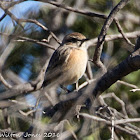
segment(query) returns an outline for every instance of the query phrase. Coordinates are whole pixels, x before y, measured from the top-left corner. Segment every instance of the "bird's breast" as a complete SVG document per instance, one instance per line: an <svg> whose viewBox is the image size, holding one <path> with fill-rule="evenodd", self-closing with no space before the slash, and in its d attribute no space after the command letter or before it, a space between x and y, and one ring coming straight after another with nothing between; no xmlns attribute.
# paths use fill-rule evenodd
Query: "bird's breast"
<svg viewBox="0 0 140 140"><path fill-rule="evenodd" d="M86 50L78 49L72 49L70 52L70 54L67 60L66 65L65 67L64 65L66 76L67 82L65 83L66 85L75 83L76 82L82 77L85 72L87 64L88 58L87 52Z"/></svg>

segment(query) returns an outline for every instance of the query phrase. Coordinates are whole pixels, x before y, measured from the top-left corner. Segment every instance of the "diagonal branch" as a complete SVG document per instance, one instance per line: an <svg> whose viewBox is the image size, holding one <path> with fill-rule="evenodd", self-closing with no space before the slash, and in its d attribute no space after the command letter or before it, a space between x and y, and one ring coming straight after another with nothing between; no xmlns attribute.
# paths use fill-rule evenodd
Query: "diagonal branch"
<svg viewBox="0 0 140 140"><path fill-rule="evenodd" d="M42 24L38 21L33 19L18 19L19 22L28 22L33 23L37 25L43 29L43 30L48 31L59 44L61 44L61 42L55 35L55 34Z"/></svg>
<svg viewBox="0 0 140 140"><path fill-rule="evenodd" d="M106 69L105 66L103 64L100 59L101 58L101 54L102 52L103 46L105 39L106 34L109 27L113 21L113 20L118 12L120 10L127 4L129 0L121 0L112 10L110 13L103 26L99 36L98 39L97 47L96 47L93 59L93 61L98 67L102 68L102 69L105 73Z"/></svg>
<svg viewBox="0 0 140 140"><path fill-rule="evenodd" d="M18 25L23 29L23 27L21 23L19 21L16 16L9 11L7 7L6 9L5 5L4 7L2 3L0 3L0 6L5 13L5 14L10 16L13 20L15 20Z"/></svg>
<svg viewBox="0 0 140 140"><path fill-rule="evenodd" d="M79 14L92 17L96 17L104 19L108 18L107 17L107 16L103 14L96 13L83 11L84 10L75 9L69 6L66 6L63 4L58 3L58 2L46 0L34 0L36 1L40 1L46 3L48 3L57 7L64 9L68 11L74 12Z"/></svg>
<svg viewBox="0 0 140 140"><path fill-rule="evenodd" d="M101 77L97 83L95 88L93 89L92 94L96 97L98 96L107 89L118 80L132 72L136 71L140 69L140 62L139 64L140 60L140 38L139 36L136 46L135 44L135 48L139 48L135 51L128 57L118 65L111 70L109 71Z"/></svg>
<svg viewBox="0 0 140 140"><path fill-rule="evenodd" d="M0 80L7 88L11 89L13 87L11 85L7 83L7 82L3 77L1 73L0 74Z"/></svg>
<svg viewBox="0 0 140 140"><path fill-rule="evenodd" d="M114 20L118 29L118 30L122 35L125 41L130 45L134 47L135 45L131 43L131 42L125 35L125 33L124 33L122 28L118 20L115 18Z"/></svg>
<svg viewBox="0 0 140 140"><path fill-rule="evenodd" d="M7 8L8 9L16 5L17 4L22 3L20 2L28 1L26 0L21 0L17 1L9 2L10 3L7 2L8 5ZM5 13L1 16L0 21L1 21L6 17L6 13Z"/></svg>

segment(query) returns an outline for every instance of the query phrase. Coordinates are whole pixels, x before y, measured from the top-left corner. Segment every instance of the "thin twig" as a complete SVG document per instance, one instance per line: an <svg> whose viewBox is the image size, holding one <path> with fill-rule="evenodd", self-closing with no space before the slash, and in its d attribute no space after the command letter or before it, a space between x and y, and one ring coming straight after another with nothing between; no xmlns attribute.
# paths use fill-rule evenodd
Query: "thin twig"
<svg viewBox="0 0 140 140"><path fill-rule="evenodd" d="M54 50L56 49L52 46L41 41L29 38L20 36L16 37L20 39L15 40L13 41L22 42L27 42L25 41L36 43L36 44L44 46L50 49Z"/></svg>
<svg viewBox="0 0 140 140"><path fill-rule="evenodd" d="M78 90L82 89L82 88L95 81L95 79L91 79L91 80L86 81L80 85L79 84Z"/></svg>
<svg viewBox="0 0 140 140"><path fill-rule="evenodd" d="M129 90L133 92L140 91L140 89L131 89L133 90Z"/></svg>
<svg viewBox="0 0 140 140"><path fill-rule="evenodd" d="M11 13L8 9L7 7L6 9L5 5L4 7L2 3L0 3L0 7L4 10L5 14L9 15L13 20L15 20L18 25L23 29L24 28L15 15Z"/></svg>
<svg viewBox="0 0 140 140"><path fill-rule="evenodd" d="M54 50L56 49L52 46L48 44L43 41L41 41L29 38L28 37L20 36L13 34L9 34L0 32L0 35L6 36L14 38L18 38L13 40L13 41L22 42L26 42L26 41L38 44L39 45L41 45L49 48L53 50Z"/></svg>
<svg viewBox="0 0 140 140"><path fill-rule="evenodd" d="M26 107L30 108L34 107L34 105L28 104L25 102L23 102L15 100L9 100L9 101L18 105L26 106Z"/></svg>
<svg viewBox="0 0 140 140"><path fill-rule="evenodd" d="M123 38L121 34L114 34L112 35L106 35L105 41L107 42L110 41L118 39L122 39ZM124 33L127 38L138 38L136 37L140 36L140 31L136 31L132 32ZM89 46L93 46L97 45L98 39L99 38L93 38L95 39L91 39L88 41L87 42L88 46L87 44L88 48ZM92 59L91 61L93 61Z"/></svg>
<svg viewBox="0 0 140 140"><path fill-rule="evenodd" d="M112 122L111 120L112 124L111 135L111 140L114 140L114 124L115 126L114 120L114 116L112 116Z"/></svg>
<svg viewBox="0 0 140 140"><path fill-rule="evenodd" d="M1 73L0 74L0 80L7 88L11 89L12 87L3 77Z"/></svg>
<svg viewBox="0 0 140 140"><path fill-rule="evenodd" d="M114 20L118 29L118 30L122 35L125 41L130 45L134 47L135 45L132 43L131 42L127 37L126 35L125 37L125 33L124 33L122 28L118 20L117 19L116 17Z"/></svg>
<svg viewBox="0 0 140 140"><path fill-rule="evenodd" d="M140 118L131 118L133 119L128 118L126 119L116 120L115 123L115 125L129 123L136 123L140 122Z"/></svg>
<svg viewBox="0 0 140 140"><path fill-rule="evenodd" d="M6 14L5 13L1 16L0 21L2 21L6 16Z"/></svg>
<svg viewBox="0 0 140 140"><path fill-rule="evenodd" d="M73 8L69 6L65 6L64 4L53 1L45 0L36 0L34 1L39 1L43 2L48 3L57 7L65 9L65 10L73 12L87 16L94 17L103 18L101 19L105 19L108 17L106 15L92 12L87 12L82 10L76 9Z"/></svg>
<svg viewBox="0 0 140 140"><path fill-rule="evenodd" d="M50 95L46 92L44 93L46 97L52 106L56 105L55 104L52 98L50 97L52 96L48 96Z"/></svg>
<svg viewBox="0 0 140 140"><path fill-rule="evenodd" d="M6 5L7 10L8 9L16 5L17 4L18 4L24 1L28 1L26 0L17 0L19 1L8 2L6 3L5 1ZM1 16L0 21L1 21L6 17L6 13L5 13Z"/></svg>
<svg viewBox="0 0 140 140"><path fill-rule="evenodd" d="M61 41L57 38L55 34L42 24L38 21L33 19L18 19L19 22L28 22L33 23L37 25L43 29L43 30L48 31L59 44L61 44Z"/></svg>
<svg viewBox="0 0 140 140"><path fill-rule="evenodd" d="M124 81L118 80L117 83L119 83L129 87L137 89L139 87L137 86Z"/></svg>
<svg viewBox="0 0 140 140"><path fill-rule="evenodd" d="M24 116L28 116L36 111L37 110L31 110L27 112L25 112L21 110L19 110L19 114L20 113Z"/></svg>
<svg viewBox="0 0 140 140"><path fill-rule="evenodd" d="M104 95L101 97L106 98L114 98L117 102L121 104L123 113L124 113L125 117L128 117L125 106L125 103L119 98L114 94L116 93L109 93Z"/></svg>

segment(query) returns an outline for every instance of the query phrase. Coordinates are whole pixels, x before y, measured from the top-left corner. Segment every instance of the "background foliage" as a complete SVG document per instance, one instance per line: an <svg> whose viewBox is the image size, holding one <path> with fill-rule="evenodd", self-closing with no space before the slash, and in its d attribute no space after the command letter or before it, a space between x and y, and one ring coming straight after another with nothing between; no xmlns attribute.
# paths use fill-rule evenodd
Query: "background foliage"
<svg viewBox="0 0 140 140"><path fill-rule="evenodd" d="M19 24L10 17L7 15L0 23L0 54L2 54L7 47L12 41L13 45L13 49L7 58L2 69L2 73L8 83L12 85L31 81L35 79L46 61L48 60L53 52L53 50L35 43L20 39L15 38L19 36L22 36L30 38L41 41L48 38L49 32L45 31L40 27L33 23L25 22L21 23L24 29L21 28ZM19 3L10 8L10 10L17 18L30 19L35 19L40 22L57 36L61 41L65 35L71 32L79 32L83 34L87 37L92 39L98 37L105 20L100 18L95 17L91 17L85 16L68 11L61 8L58 8L47 3L31 0L33 1L26 1ZM76 119L70 121L71 125L66 123L64 127L66 131L70 130L74 131L78 139L89 140L109 140L111 133L106 125L99 122L91 121L92 123L91 127L86 126L87 121L89 125L89 120L83 118L79 121ZM133 51L133 47L127 43L124 39L119 39L105 42L103 51L102 56L102 60L108 69L111 69L122 61ZM117 82L104 92L103 96L113 91L125 104L126 110L129 117L140 118L140 91L131 92L132 87ZM140 30L140 17L139 19L140 11L140 0L135 0L130 2L116 15L124 32L131 32ZM91 11L108 15L113 7L120 1L118 0L56 0L59 2L71 7L85 11ZM31 125L16 115L3 116L4 112L11 112L11 108L6 110L7 109L1 110L0 129L7 129L8 126L11 130L25 132ZM121 80L134 85L140 88L140 72L136 71L128 75ZM30 105L35 105L37 95L33 93L28 93L28 94L14 98L14 100L23 101ZM116 110L121 111L121 107L119 103L112 98L105 99L107 105L115 108ZM134 138L130 136L121 132L117 131L115 135L118 135L118 139L130 140ZM117 34L119 33L116 26L113 22L107 33L108 35ZM88 51L89 51L89 59L93 57L95 46L91 46ZM95 65L91 63L92 68L93 76L97 74L99 70ZM51 45L56 48L60 45L52 38L49 43ZM40 119L42 123L46 124L51 120L45 117ZM2 83L0 85L0 91L2 92L6 90L6 89ZM135 44L137 38L131 38L130 41ZM0 9L0 18L4 14L4 10ZM62 90L57 89L58 93L65 94ZM67 139L74 139L74 135L70 135ZM82 83L85 81L85 77L79 81ZM81 126L85 124L86 133L83 133L85 128ZM11 3L15 0L7 1L3 1L4 2ZM74 88L71 86L67 87L71 90ZM14 35L16 36L8 36L3 34ZM31 109L25 108L25 112ZM8 123L5 118L10 119ZM140 127L139 122L136 126Z"/></svg>

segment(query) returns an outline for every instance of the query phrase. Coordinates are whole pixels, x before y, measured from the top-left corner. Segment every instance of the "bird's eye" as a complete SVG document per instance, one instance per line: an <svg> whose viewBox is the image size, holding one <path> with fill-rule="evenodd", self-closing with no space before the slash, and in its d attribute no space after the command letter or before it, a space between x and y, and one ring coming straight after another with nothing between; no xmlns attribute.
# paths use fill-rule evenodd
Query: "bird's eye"
<svg viewBox="0 0 140 140"><path fill-rule="evenodd" d="M77 39L75 38L71 38L71 42L75 43L76 41L77 43Z"/></svg>

